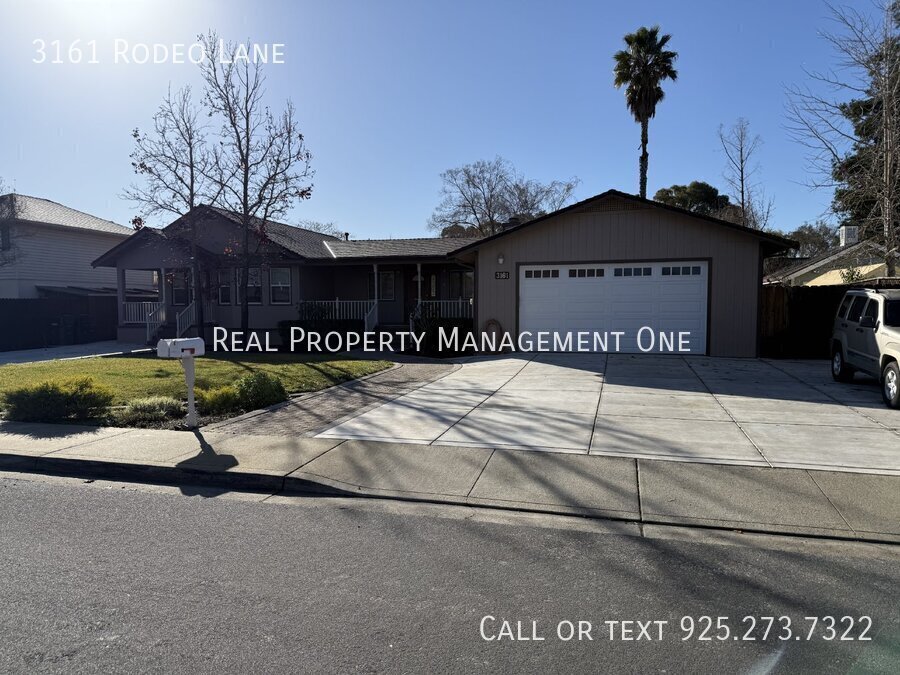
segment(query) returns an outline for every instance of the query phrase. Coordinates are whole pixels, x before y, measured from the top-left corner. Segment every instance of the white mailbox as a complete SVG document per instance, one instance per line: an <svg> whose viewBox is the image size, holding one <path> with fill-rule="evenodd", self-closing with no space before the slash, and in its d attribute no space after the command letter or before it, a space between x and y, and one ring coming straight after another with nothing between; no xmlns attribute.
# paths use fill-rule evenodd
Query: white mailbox
<svg viewBox="0 0 900 675"><path fill-rule="evenodd" d="M203 338L161 339L157 345L157 356L163 358L176 358L181 359L182 366L185 372L187 391L187 411L186 426L194 429L198 423L195 401L194 389L195 381L195 372L194 357L205 355L205 344Z"/></svg>
<svg viewBox="0 0 900 675"><path fill-rule="evenodd" d="M162 339L157 343L157 353L158 357L167 358L180 358L201 356L205 354L205 344L202 338L198 337L194 338Z"/></svg>

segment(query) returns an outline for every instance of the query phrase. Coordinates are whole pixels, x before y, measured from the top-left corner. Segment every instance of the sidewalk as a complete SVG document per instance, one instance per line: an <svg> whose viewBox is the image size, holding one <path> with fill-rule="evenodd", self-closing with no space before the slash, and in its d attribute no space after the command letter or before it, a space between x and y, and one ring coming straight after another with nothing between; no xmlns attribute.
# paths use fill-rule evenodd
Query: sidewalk
<svg viewBox="0 0 900 675"><path fill-rule="evenodd" d="M244 490L379 497L606 518L645 524L671 524L774 533L900 543L900 477L854 473L723 465L463 447L427 446L319 438L237 435L218 432L183 432L14 423L0 423L0 470L173 484L202 484Z"/></svg>

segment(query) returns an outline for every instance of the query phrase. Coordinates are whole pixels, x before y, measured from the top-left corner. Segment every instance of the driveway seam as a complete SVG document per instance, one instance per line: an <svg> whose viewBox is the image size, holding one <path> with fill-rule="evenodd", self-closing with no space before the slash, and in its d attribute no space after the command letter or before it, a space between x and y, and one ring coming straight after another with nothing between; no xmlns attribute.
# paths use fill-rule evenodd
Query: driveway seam
<svg viewBox="0 0 900 675"><path fill-rule="evenodd" d="M826 396L836 403L851 410L869 421L874 423L883 429L900 436L900 430L889 427L878 420L862 412L858 409L850 404L844 403L827 391L814 384L808 384L794 374L775 365L768 360L764 359L760 359L763 363L801 383L812 388L818 392Z"/></svg>
<svg viewBox="0 0 900 675"><path fill-rule="evenodd" d="M492 448L482 468L466 495L467 498L470 497L472 492L483 474L488 464L497 450Z"/></svg>
<svg viewBox="0 0 900 675"><path fill-rule="evenodd" d="M707 391L738 428L760 455L770 468L774 468L772 464L752 438L748 434L740 423L723 404L685 357L681 356L682 361L683 361Z"/></svg>
<svg viewBox="0 0 900 675"><path fill-rule="evenodd" d="M850 530L855 534L859 534L852 526L837 506L831 499L812 474L810 474L809 470L804 470L825 498L838 514Z"/></svg>
<svg viewBox="0 0 900 675"><path fill-rule="evenodd" d="M639 530L642 537L644 536L644 525L643 527L644 520L642 503L642 499L640 479L640 468L639 459L635 458L634 457L636 486L636 494L638 502L638 509L639 507L638 516Z"/></svg>
<svg viewBox="0 0 900 675"><path fill-rule="evenodd" d="M594 418L591 430L591 434L587 446L587 454L590 455L594 436L596 431L596 427L599 416L599 410L601 405L604 385L608 376L609 362L609 354L606 352L603 368L603 376L601 380L597 404L595 411Z"/></svg>
<svg viewBox="0 0 900 675"><path fill-rule="evenodd" d="M499 387L495 389L493 393L473 407L449 427L439 434L438 437L428 443L428 445L434 445L440 438L451 430L464 419L475 410L479 408L488 400L521 373L522 370L535 359L536 354L533 354L522 366Z"/></svg>

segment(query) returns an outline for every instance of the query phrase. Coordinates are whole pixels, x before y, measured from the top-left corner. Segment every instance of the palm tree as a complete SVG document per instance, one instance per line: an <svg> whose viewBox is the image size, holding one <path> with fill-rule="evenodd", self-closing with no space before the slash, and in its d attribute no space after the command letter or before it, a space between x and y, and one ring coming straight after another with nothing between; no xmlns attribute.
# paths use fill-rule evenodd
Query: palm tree
<svg viewBox="0 0 900 675"><path fill-rule="evenodd" d="M641 124L640 189L640 196L646 199L648 161L649 157L647 150L649 120L655 116L656 106L665 97L661 84L665 79L676 80L678 76L673 64L679 54L664 48L672 37L668 33L659 37L659 27L655 26L651 28L641 27L636 32L623 36L627 48L615 53L614 84L617 89L624 86L627 106L637 122Z"/></svg>

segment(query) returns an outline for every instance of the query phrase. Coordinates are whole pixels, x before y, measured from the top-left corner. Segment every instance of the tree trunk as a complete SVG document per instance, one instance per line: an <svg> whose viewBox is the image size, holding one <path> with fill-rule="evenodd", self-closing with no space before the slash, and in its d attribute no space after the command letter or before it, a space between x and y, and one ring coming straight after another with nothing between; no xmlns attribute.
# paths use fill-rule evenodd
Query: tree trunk
<svg viewBox="0 0 900 675"><path fill-rule="evenodd" d="M198 327L198 335L205 340L206 336L204 331L205 319L204 315L203 290L200 262L198 254L197 235L197 228L195 208L193 206L188 213L190 231L191 235L191 247L190 247L192 263L193 289L194 295L193 300L196 304L196 315Z"/></svg>
<svg viewBox="0 0 900 675"><path fill-rule="evenodd" d="M242 273L240 282L241 298L241 329L245 334L249 329L249 314L248 295L250 262L249 239L249 224L243 225L243 250Z"/></svg>
<svg viewBox="0 0 900 675"><path fill-rule="evenodd" d="M648 119L641 120L641 153L639 165L640 175L640 198L646 198L647 190L647 184L648 162L649 157L647 149L648 143L648 127L649 123Z"/></svg>

